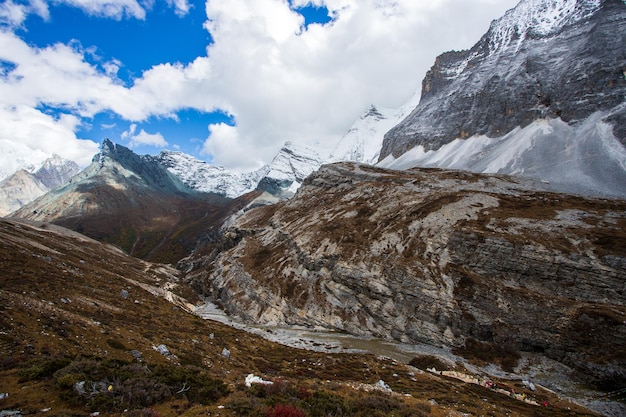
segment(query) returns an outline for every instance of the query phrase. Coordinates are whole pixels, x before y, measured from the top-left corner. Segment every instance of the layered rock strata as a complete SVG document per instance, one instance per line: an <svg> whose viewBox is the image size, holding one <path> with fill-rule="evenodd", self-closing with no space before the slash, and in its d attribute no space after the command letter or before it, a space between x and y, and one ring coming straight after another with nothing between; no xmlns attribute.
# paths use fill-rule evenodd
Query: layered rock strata
<svg viewBox="0 0 626 417"><path fill-rule="evenodd" d="M413 343L421 342L443 346L461 346L468 338L525 351L538 352L579 369L587 379L600 384L626 381L626 201L585 198L539 191L532 182L505 176L473 174L452 170L418 169L399 172L350 163L327 164L308 178L292 200L248 211L225 230L214 253L186 260L194 286L234 315L255 323L310 326Z"/></svg>

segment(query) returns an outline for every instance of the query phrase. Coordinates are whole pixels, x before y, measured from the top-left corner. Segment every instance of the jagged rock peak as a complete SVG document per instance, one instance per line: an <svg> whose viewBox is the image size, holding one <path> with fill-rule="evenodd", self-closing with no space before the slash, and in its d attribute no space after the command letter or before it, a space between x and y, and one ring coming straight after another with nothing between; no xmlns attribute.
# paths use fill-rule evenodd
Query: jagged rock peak
<svg viewBox="0 0 626 417"><path fill-rule="evenodd" d="M260 190L266 191L281 198L287 198L292 196L306 177L316 170L322 165L323 161L316 151L306 146L287 141L272 161L266 174L259 183L258 188Z"/></svg>
<svg viewBox="0 0 626 417"><path fill-rule="evenodd" d="M80 166L76 163L74 161L68 160L54 153L52 156L41 163L33 173L48 189L53 189L66 183L81 170Z"/></svg>
<svg viewBox="0 0 626 417"><path fill-rule="evenodd" d="M363 113L360 118L363 119L369 118L371 117L379 120L385 118L385 117L378 109L375 105L371 105L368 110Z"/></svg>
<svg viewBox="0 0 626 417"><path fill-rule="evenodd" d="M510 10L501 18L493 22L486 36L490 39L489 45L492 52L507 46L516 41L521 41L527 37L549 36L557 33L565 27L587 18L597 11L601 4L602 0L522 0L516 7Z"/></svg>

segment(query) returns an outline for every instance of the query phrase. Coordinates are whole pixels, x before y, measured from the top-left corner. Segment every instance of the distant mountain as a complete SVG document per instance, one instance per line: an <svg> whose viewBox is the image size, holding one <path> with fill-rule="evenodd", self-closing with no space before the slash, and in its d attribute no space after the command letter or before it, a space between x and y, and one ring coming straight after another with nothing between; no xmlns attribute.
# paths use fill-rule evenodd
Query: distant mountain
<svg viewBox="0 0 626 417"><path fill-rule="evenodd" d="M287 198L293 196L304 180L304 179L321 166L323 161L317 152L307 147L287 141L269 165L266 172L257 187L260 190L268 192L279 197Z"/></svg>
<svg viewBox="0 0 626 417"><path fill-rule="evenodd" d="M385 133L402 121L418 104L419 96L415 94L411 100L399 109L387 109L371 105L352 126L336 145L326 163L346 161L374 164L378 162Z"/></svg>
<svg viewBox="0 0 626 417"><path fill-rule="evenodd" d="M43 184L37 177L24 169L20 169L15 173L4 180L0 181L0 216L5 216L48 192L50 189Z"/></svg>
<svg viewBox="0 0 626 417"><path fill-rule="evenodd" d="M238 210L250 200L245 198L237 202L214 194L197 192L186 185L162 165L157 157L148 155L140 156L123 146L106 139L90 165L77 175L67 184L48 193L13 213L12 216L30 220L50 222L64 226L98 240L115 244L137 257L165 262L174 262L190 253L203 235L212 235L211 228L218 227L229 214Z"/></svg>
<svg viewBox="0 0 626 417"><path fill-rule="evenodd" d="M48 158L36 167L33 172L36 178L42 182L49 190L53 189L65 184L75 175L81 170L80 166L73 161L67 160L53 153L52 157Z"/></svg>
<svg viewBox="0 0 626 417"><path fill-rule="evenodd" d="M251 191L255 190L260 180L268 171L267 167L248 173L239 173L228 170L223 167L211 165L182 152L164 151L157 156L158 162L167 168L169 172L179 178L184 184L197 191L214 193L231 198L235 198Z"/></svg>
<svg viewBox="0 0 626 417"><path fill-rule="evenodd" d="M80 167L75 162L67 160L55 154L36 165L29 164L6 178L0 182L0 216L5 216L48 192L49 191L68 182L72 177L80 171Z"/></svg>
<svg viewBox="0 0 626 417"><path fill-rule="evenodd" d="M441 54L424 79L420 104L400 123L386 134L379 157L381 166L404 169L413 166L451 167L482 172L495 172L529 176L546 181L556 190L626 197L626 101L626 47L626 3L620 0L522 0L518 5L492 24L488 31L471 50Z"/></svg>
<svg viewBox="0 0 626 417"><path fill-rule="evenodd" d="M287 141L270 164L252 172L240 173L228 170L223 167L211 165L181 152L164 151L156 158L158 162L187 186L197 191L214 193L231 198L235 198L257 189L268 192L282 198L286 198L292 196L306 176L320 167L322 163L320 156L313 150Z"/></svg>

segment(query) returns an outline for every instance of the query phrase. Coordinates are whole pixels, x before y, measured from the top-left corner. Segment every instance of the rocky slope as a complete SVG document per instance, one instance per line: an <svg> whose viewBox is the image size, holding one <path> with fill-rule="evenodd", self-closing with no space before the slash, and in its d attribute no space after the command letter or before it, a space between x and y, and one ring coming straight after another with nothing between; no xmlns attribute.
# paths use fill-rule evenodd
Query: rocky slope
<svg viewBox="0 0 626 417"><path fill-rule="evenodd" d="M495 172L520 174L550 180L555 160L561 165L561 178L574 177L568 184L575 184L581 176L591 178L591 183L601 183L605 174L601 167L607 160L619 177L618 185L626 179L626 106L624 100L626 89L626 51L621 45L626 44L626 3L620 0L524 0L500 19L493 22L489 30L471 50L443 53L423 79L421 101L409 116L385 135L379 159L396 158L415 148L419 154L431 152L430 161L417 154L413 166L449 166L444 162L431 160L445 158L450 153L438 151L451 142L473 138L466 146L481 150L465 155L457 145L458 167L467 159L476 159L485 151L491 159L501 158L502 162ZM558 131L563 141L554 147L552 134L536 135L531 143L524 143L525 135L514 137L515 129L522 129L537 121L549 122L553 119L569 127ZM496 141L487 138L501 138L508 134L509 143L522 143L518 147L508 146L508 153L496 153L488 144L497 147ZM624 197L623 187L610 186L611 194ZM464 169L480 170L471 161ZM569 151L571 142L578 147L572 155ZM594 191L592 184L584 191ZM579 144L583 137L587 142Z"/></svg>
<svg viewBox="0 0 626 417"><path fill-rule="evenodd" d="M49 188L44 185L41 181L28 171L21 169L0 182L0 217L5 216L49 191Z"/></svg>
<svg viewBox="0 0 626 417"><path fill-rule="evenodd" d="M606 388L626 385L626 326L626 297L624 293L626 278L626 203L618 200L586 199L574 196L537 191L537 184L511 177L429 169L392 171L355 164L341 163L325 166L308 178L292 200L268 207L248 211L225 231L216 251L199 259L187 259L187 266L194 271L188 277L199 290L223 306L229 313L254 322L311 326L414 343L421 342L442 346L461 346L472 340L495 346L509 346L512 350L539 353L573 367L585 381Z"/></svg>
<svg viewBox="0 0 626 417"><path fill-rule="evenodd" d="M193 190L172 174L154 157L136 155L131 150L106 140L90 165L67 184L50 192L18 210L12 216L29 220L50 222L64 226L99 240L115 244L137 257L165 262L174 262L192 252L200 236L212 235L211 230L219 226L230 213L237 210L248 202L247 196L235 201L213 194L200 193Z"/></svg>

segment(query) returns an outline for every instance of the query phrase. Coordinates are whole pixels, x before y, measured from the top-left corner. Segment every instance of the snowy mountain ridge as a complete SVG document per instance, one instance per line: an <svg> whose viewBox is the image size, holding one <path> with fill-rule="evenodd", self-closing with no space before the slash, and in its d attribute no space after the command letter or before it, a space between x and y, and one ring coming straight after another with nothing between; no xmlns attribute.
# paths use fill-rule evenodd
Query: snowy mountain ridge
<svg viewBox="0 0 626 417"><path fill-rule="evenodd" d="M231 198L235 198L255 189L257 184L267 171L267 167L248 173L239 173L230 171L220 166L211 165L192 156L182 152L168 151L162 151L157 157L158 161L167 168L169 172L181 179L181 181L191 188L201 192L213 192Z"/></svg>
<svg viewBox="0 0 626 417"><path fill-rule="evenodd" d="M573 24L590 16L599 8L602 0L522 0L516 7L510 10L501 18L494 21L486 35L490 38L490 54L509 46L512 42L517 41L517 47L521 46L522 42L528 37L544 37L556 34L566 26Z"/></svg>
<svg viewBox="0 0 626 417"><path fill-rule="evenodd" d="M271 163L251 172L241 173L231 171L223 167L211 165L192 156L181 152L163 151L155 158L172 174L179 178L185 185L197 191L215 193L233 199L256 189L260 189L282 197L289 197L295 192L306 177L321 166L323 161L314 149L287 141L274 158Z"/></svg>
<svg viewBox="0 0 626 417"><path fill-rule="evenodd" d="M345 161L350 161L371 164L376 164L379 158L380 153L385 133L399 123L416 107L419 102L419 94L415 93L407 103L399 108L395 109L390 109L372 105L367 109L338 142L325 163L329 163Z"/></svg>

